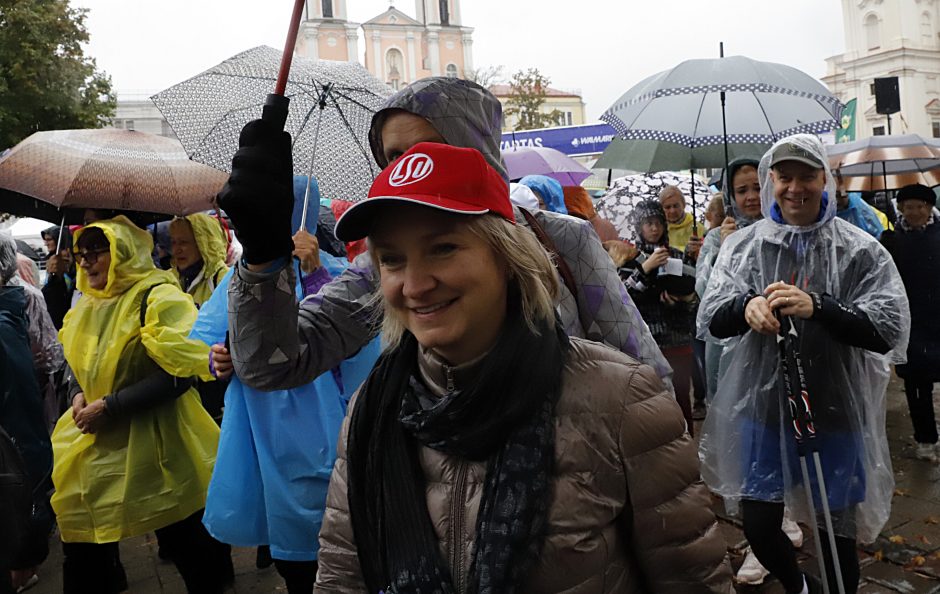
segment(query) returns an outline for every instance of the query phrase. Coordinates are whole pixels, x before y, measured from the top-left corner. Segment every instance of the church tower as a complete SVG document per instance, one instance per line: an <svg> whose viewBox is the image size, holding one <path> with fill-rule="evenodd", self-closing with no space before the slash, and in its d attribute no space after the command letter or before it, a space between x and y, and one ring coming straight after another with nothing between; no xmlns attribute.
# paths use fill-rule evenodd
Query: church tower
<svg viewBox="0 0 940 594"><path fill-rule="evenodd" d="M368 70L396 90L418 79L430 76L466 77L468 72L473 69L472 54L472 35L473 29L462 25L460 6L460 0L416 0L416 17L409 16L391 4L388 10L363 24L365 46L365 65Z"/></svg>
<svg viewBox="0 0 940 594"><path fill-rule="evenodd" d="M318 59L342 61L358 61L358 23L347 22L346 0L305 0L304 13L295 50L298 55Z"/></svg>
<svg viewBox="0 0 940 594"><path fill-rule="evenodd" d="M876 112L874 78L898 76L901 112L892 116L893 134L917 133L927 137L940 137L940 4L940 0L842 0L845 54L827 59L827 74L822 80L844 103L856 97L856 139L886 133L886 117Z"/></svg>

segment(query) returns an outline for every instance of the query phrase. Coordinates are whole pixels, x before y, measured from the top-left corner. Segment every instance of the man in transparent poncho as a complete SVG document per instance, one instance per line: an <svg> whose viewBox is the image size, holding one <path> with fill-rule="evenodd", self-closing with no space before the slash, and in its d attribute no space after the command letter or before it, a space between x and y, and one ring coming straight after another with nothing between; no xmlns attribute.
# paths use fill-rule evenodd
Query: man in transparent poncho
<svg viewBox="0 0 940 594"><path fill-rule="evenodd" d="M795 438L784 395L777 335L793 326L792 347L800 352L816 430L815 444L820 454L846 592L856 592L859 573L855 543L873 541L889 516L893 479L885 430L884 407L891 355L897 360L904 357L910 328L909 308L902 282L889 255L874 238L836 216L835 185L821 143L813 136L797 135L779 141L764 155L759 167L763 220L731 235L723 244L700 307L697 323L700 337L725 339L720 386L703 428L700 449L703 479L724 498L740 501L745 533L758 559L781 581L788 594L810 591L789 541L780 528L785 503L797 519L811 523L800 471ZM836 580L828 547L824 548L830 583ZM817 481L811 472L816 509L821 510Z"/></svg>

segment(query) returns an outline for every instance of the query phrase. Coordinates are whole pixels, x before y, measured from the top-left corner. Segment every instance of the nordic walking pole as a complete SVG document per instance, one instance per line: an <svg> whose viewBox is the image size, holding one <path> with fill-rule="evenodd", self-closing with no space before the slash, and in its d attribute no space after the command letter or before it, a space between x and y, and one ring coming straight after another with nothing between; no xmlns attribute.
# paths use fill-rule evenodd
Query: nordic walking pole
<svg viewBox="0 0 940 594"><path fill-rule="evenodd" d="M830 594L827 574L818 525L816 521L816 512L806 459L806 450L803 438L803 431L804 421L798 401L802 400L802 395L794 394L788 355L786 344L787 336L796 331L789 319L782 316L778 316L781 326L781 331L776 338L779 349L784 388L796 441L802 476L806 492L818 562L825 594ZM785 321L789 322L790 328L788 332L785 328Z"/></svg>
<svg viewBox="0 0 940 594"><path fill-rule="evenodd" d="M289 98L284 96L301 18L305 2L301 0L295 0L292 14L275 88L273 93L267 95L262 112L262 119L277 125L279 130L284 130L288 113Z"/></svg>
<svg viewBox="0 0 940 594"><path fill-rule="evenodd" d="M824 479L820 455L818 449L813 442L816 435L803 365L796 339L797 333L791 319L790 324L791 328L788 336L791 346L790 350L794 360L801 391L801 397L804 407L803 412L805 416L806 426L809 430L809 438L821 500L833 564L839 594L845 594L845 589L841 569L841 562L838 556L827 490ZM805 467L805 456L802 460Z"/></svg>

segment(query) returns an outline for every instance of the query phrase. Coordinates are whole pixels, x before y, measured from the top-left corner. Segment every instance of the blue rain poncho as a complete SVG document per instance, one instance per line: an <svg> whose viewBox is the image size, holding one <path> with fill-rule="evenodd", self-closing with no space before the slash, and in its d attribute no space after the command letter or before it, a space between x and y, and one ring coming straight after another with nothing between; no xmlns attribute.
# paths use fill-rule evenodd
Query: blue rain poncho
<svg viewBox="0 0 940 594"><path fill-rule="evenodd" d="M558 181L550 177L542 175L528 175L519 180L520 184L528 187L532 190L536 191L545 204L545 210L561 214L569 214L565 205L563 187Z"/></svg>
<svg viewBox="0 0 940 594"><path fill-rule="evenodd" d="M272 558L290 561L315 561L319 548L318 535L323 516L328 484L336 454L335 447L349 398L369 373L378 355L380 342L376 339L337 368L298 388L265 392L246 386L234 375L227 389L216 465L209 488L203 522L211 534L220 541L238 546L270 545ZM209 344L224 343L228 326L227 295L233 268L201 309L191 337ZM347 263L320 250L321 262L333 276L341 272ZM303 297L299 281L296 287L298 298Z"/></svg>
<svg viewBox="0 0 940 594"><path fill-rule="evenodd" d="M861 198L861 194L857 192L848 192L848 206L844 209L837 210L836 216L841 219L845 220L873 236L875 239L879 239L884 229L876 211Z"/></svg>
<svg viewBox="0 0 940 594"><path fill-rule="evenodd" d="M780 280L814 293L826 293L864 313L892 352L882 355L840 342L818 322L793 318L813 412L836 533L868 543L875 539L889 516L894 482L885 429L885 393L890 374L889 363L903 361L910 329L910 314L903 284L890 255L874 238L835 216L835 200L823 199L819 220L809 226L795 227L781 222L770 176L770 157L778 142L762 159L759 170L764 219L731 235L722 247L700 306L697 323L700 338L710 337L709 327L718 310L749 290L762 295L767 286ZM791 424L782 386L777 338L748 330L745 334L724 340L719 387L701 432L700 451L702 477L711 489L726 498L784 502L797 520L810 521ZM780 142L791 142L827 162L820 142L813 136L799 135ZM827 196L834 196L833 176L826 165Z"/></svg>

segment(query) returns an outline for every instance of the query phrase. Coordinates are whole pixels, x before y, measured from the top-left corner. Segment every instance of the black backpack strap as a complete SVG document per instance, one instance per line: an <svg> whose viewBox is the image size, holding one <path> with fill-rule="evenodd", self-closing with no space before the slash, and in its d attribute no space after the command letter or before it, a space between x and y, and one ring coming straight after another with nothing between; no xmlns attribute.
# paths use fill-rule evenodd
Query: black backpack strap
<svg viewBox="0 0 940 594"><path fill-rule="evenodd" d="M167 283L158 283L149 287L143 292L140 307L140 316L139 318L141 327L145 326L146 314L148 306L148 301L150 294L154 288Z"/></svg>

